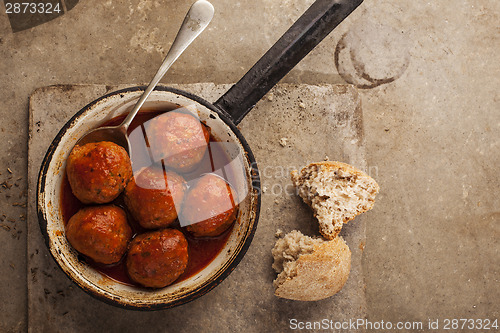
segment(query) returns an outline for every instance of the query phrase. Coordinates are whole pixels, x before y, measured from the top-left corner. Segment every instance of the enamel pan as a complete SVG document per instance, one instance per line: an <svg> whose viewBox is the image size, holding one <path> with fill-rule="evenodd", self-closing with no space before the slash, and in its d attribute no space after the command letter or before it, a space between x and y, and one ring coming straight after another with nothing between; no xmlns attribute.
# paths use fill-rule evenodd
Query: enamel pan
<svg viewBox="0 0 500 333"><path fill-rule="evenodd" d="M65 162L73 146L82 135L112 118L129 111L146 87L133 87L111 93L92 102L77 113L59 132L49 147L39 173L37 196L37 207L40 227L50 253L58 265L78 286L91 295L108 303L125 308L151 310L168 308L186 303L203 295L219 284L235 268L247 251L257 226L260 206L260 181L258 169L252 152L245 139L236 126L261 98L325 37L360 4L363 0L317 0L256 64L250 70L246 75L213 104L185 91L159 86L152 93L145 106L165 106L170 107L195 105L201 121L205 122L220 141L230 143L240 151L238 167L243 171L236 190L246 194L240 206L238 218L226 245L218 256L202 271L187 279L162 289L152 290L125 285L104 276L80 260L66 239L60 204L61 186L65 171Z"/></svg>

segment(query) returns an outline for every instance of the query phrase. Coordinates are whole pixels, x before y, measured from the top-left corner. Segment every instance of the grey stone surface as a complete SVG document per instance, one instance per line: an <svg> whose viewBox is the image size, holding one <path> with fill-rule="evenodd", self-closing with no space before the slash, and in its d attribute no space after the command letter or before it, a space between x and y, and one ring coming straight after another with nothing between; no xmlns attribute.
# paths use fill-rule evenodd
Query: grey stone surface
<svg viewBox="0 0 500 333"><path fill-rule="evenodd" d="M390 26L410 41L409 47L396 38L391 38L390 52L403 55L408 51L410 58L406 71L393 83L362 91L367 140L368 163L379 170L377 179L382 189L378 199L379 206L369 214L374 223L367 223L367 243L365 261L369 315L374 320L419 320L453 318L500 318L500 242L500 177L500 100L498 91L500 64L495 58L500 46L499 22L500 3L491 1L444 2L433 2L417 7L405 1L384 4L377 8L367 8L363 16L353 26L363 26L369 19ZM370 65L383 67L388 60L372 61ZM371 45L378 55L385 56L384 52Z"/></svg>
<svg viewBox="0 0 500 333"><path fill-rule="evenodd" d="M290 171L301 167L310 162L322 160L327 156L353 164L362 169L366 167L362 129L362 114L357 89L348 85L328 85L318 86L285 84L276 86L257 106L241 124L241 130L247 139L259 164L263 189L261 214L254 240L242 262L222 284L203 297L181 307L150 313L119 309L95 300L76 287L56 266L45 247L36 216L36 184L38 171L45 152L56 133L74 113L90 101L115 88L101 85L59 86L45 87L34 92L30 99L30 115L28 225L28 325L30 332L54 332L62 329L66 332L91 331L98 327L107 332L142 331L145 326L154 331L162 331L167 325L179 332L203 331L212 332L237 331L254 332L285 331L290 318L316 320L327 318L338 322L367 316L361 259L365 235L364 218L358 218L343 229L342 234L352 251L352 267L348 281L343 289L333 297L317 302L305 303L279 299L273 295L272 281L276 275L271 268L272 261L271 250L276 240L275 233L279 229L286 233L297 228L307 234L319 236L317 224L311 212L296 194L290 180ZM213 101L230 86L210 84L185 85L177 87ZM324 133L336 133L332 137Z"/></svg>
<svg viewBox="0 0 500 333"><path fill-rule="evenodd" d="M493 0L439 1L427 2L408 0L365 0L363 4L285 78L286 82L311 84L348 82L367 85L401 75L393 81L360 92L363 108L368 168L382 187L374 210L366 214L367 240L364 259L368 319L390 321L415 320L427 322L428 318L470 317L474 318L499 317L499 207L498 167L500 163L498 130L500 103L498 93L500 65L498 61L500 2ZM12 33L7 17L0 5L0 94L1 108L0 139L3 149L0 158L0 182L7 181L11 188L0 187L0 213L7 228L0 228L0 268L0 332L26 331L26 228L27 152L28 96L37 88L53 84L96 83L101 84L140 83L149 81L169 46L188 7L188 2L168 0L87 0L80 2L68 13L54 20L26 31ZM217 13L211 25L173 67L163 82L178 83L208 82L227 83L236 81L249 68L312 1L282 1L266 0L244 1L212 0ZM354 61L344 56L351 48L355 50ZM339 67L334 63L337 50Z"/></svg>

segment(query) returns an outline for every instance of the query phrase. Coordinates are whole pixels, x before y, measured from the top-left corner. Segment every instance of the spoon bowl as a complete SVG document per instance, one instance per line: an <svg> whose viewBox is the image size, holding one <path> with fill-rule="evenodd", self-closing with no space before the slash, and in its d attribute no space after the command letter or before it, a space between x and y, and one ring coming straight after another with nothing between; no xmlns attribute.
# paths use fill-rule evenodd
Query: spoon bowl
<svg viewBox="0 0 500 333"><path fill-rule="evenodd" d="M118 126L108 126L95 129L87 133L78 141L76 145L84 145L88 143L96 142L107 141L115 143L120 146L124 147L130 155L130 148L127 134L126 129L121 125Z"/></svg>

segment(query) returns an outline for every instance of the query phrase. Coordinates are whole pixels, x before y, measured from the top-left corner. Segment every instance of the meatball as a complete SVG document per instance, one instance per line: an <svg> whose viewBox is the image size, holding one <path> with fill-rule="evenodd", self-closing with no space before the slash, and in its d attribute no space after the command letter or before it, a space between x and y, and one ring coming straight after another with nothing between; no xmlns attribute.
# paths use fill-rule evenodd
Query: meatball
<svg viewBox="0 0 500 333"><path fill-rule="evenodd" d="M227 182L218 176L211 174L207 174L198 180L198 182L190 189L185 198L181 218L181 225L187 225L186 229L196 237L211 236L218 236L230 227L236 218L237 214L237 200L235 192Z"/></svg>
<svg viewBox="0 0 500 333"><path fill-rule="evenodd" d="M189 114L172 111L161 115L149 121L147 128L148 141L150 142L152 154L155 161L163 159L166 166L182 173L193 171L203 158L208 146L209 138L210 134L206 127L195 117Z"/></svg>
<svg viewBox="0 0 500 333"><path fill-rule="evenodd" d="M180 209L185 190L185 182L183 178L174 172L170 171L165 172L161 166L150 166L139 171L139 173L133 177L127 186L125 192L125 202L130 212L142 227L149 229L153 229L167 226L173 223L177 218L178 207Z"/></svg>
<svg viewBox="0 0 500 333"><path fill-rule="evenodd" d="M111 205L105 205L103 206L92 206L83 208L70 218L66 226L66 236L69 242L77 251L90 258L96 262L104 264L111 264L119 262L127 249L128 243L133 235L131 227L128 225L126 213L121 208Z"/></svg>
<svg viewBox="0 0 500 333"><path fill-rule="evenodd" d="M126 150L122 147L112 142L102 141L103 142L90 143L80 146L75 146L68 157L66 170L69 183L73 193L80 201L86 204L93 203L101 204L113 201L123 191L132 175L132 169L130 159Z"/></svg>
<svg viewBox="0 0 500 333"><path fill-rule="evenodd" d="M164 287L174 282L186 269L188 262L188 243L181 231L174 229L163 229L138 235L131 242L126 261L127 270L130 277L135 282L147 287L158 288Z"/></svg>

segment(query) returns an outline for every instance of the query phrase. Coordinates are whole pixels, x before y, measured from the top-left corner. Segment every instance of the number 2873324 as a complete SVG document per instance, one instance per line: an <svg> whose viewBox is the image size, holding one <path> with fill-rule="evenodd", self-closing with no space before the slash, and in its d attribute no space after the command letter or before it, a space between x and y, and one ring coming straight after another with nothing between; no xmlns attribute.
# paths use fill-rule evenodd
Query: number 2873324
<svg viewBox="0 0 500 333"><path fill-rule="evenodd" d="M6 14L48 14L59 13L63 10L60 7L60 3L52 4L53 3L35 2L5 2Z"/></svg>

